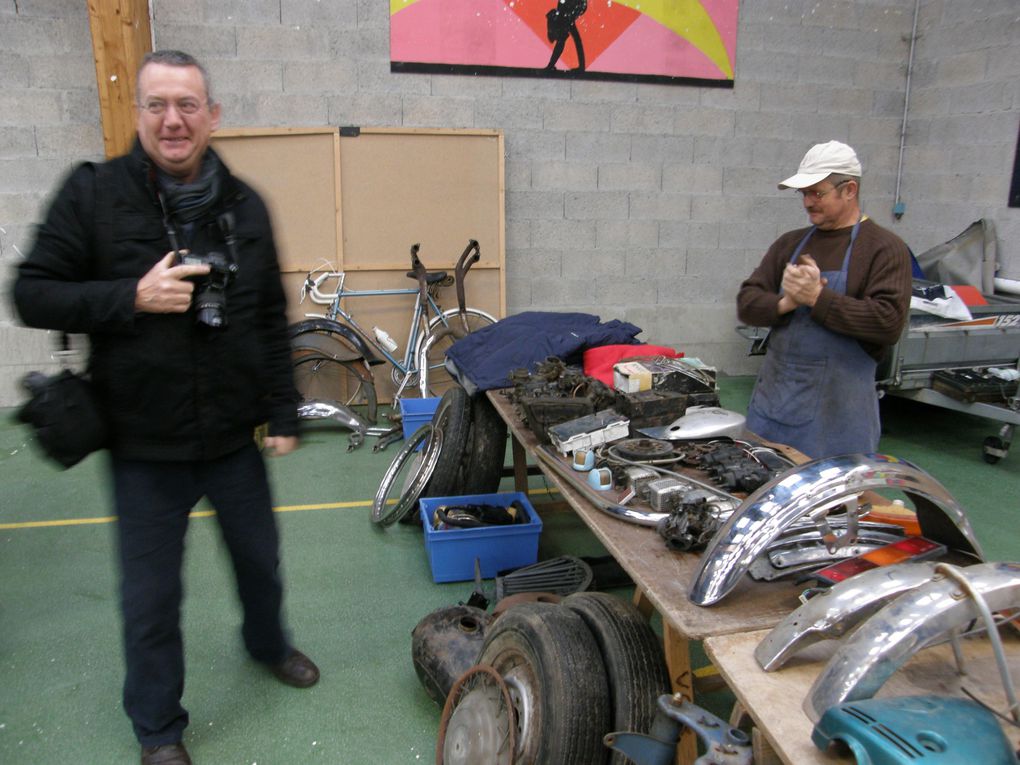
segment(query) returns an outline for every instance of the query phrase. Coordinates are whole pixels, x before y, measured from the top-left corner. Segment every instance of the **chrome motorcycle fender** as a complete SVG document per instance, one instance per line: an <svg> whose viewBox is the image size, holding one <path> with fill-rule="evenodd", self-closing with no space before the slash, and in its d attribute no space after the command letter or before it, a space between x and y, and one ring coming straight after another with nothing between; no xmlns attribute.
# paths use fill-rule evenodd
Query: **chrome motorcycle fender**
<svg viewBox="0 0 1020 765"><path fill-rule="evenodd" d="M738 584L755 558L789 527L808 515L817 523L824 522L825 514L851 504L851 521L856 519L858 495L867 490L889 489L903 493L912 501L924 536L983 559L983 553L963 510L945 488L930 475L907 461L881 454L855 454L816 460L786 471L748 496L715 535L702 555L700 564L689 590L689 600L697 605L711 605L721 600Z"/></svg>
<svg viewBox="0 0 1020 765"><path fill-rule="evenodd" d="M816 723L829 708L844 702L871 698L897 669L915 653L951 631L966 627L972 620L980 618L980 610L961 585L950 577L937 573L933 579L899 596L868 619L836 652L815 680L804 701L803 708L808 717ZM995 562L974 565L959 569L973 590L979 594L992 612L1020 607L1020 563Z"/></svg>
<svg viewBox="0 0 1020 765"><path fill-rule="evenodd" d="M754 654L760 666L767 672L777 670L790 658L806 647L825 639L837 639L843 637L854 627L897 596L928 581L934 576L935 566L933 562L925 561L892 565L865 571L843 581L816 595L785 617L756 647Z"/></svg>

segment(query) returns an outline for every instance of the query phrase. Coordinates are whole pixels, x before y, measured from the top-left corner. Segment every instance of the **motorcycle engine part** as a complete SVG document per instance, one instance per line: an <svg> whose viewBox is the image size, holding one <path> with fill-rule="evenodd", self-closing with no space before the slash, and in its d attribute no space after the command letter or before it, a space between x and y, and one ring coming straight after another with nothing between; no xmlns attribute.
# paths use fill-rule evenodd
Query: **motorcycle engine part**
<svg viewBox="0 0 1020 765"><path fill-rule="evenodd" d="M953 630L961 629L980 616L981 607L953 577L939 574L937 568L935 577L898 597L869 618L839 648L816 678L802 706L809 718L817 722L829 708L847 701L871 698L897 669L915 653ZM957 570L966 580L970 588L992 612L1020 607L1020 563L995 562L973 565Z"/></svg>
<svg viewBox="0 0 1020 765"><path fill-rule="evenodd" d="M676 508L682 500L683 495L692 490L691 485L678 479L667 477L662 477L647 483L646 488L649 505L657 512L669 512Z"/></svg>
<svg viewBox="0 0 1020 765"><path fill-rule="evenodd" d="M829 750L834 742L842 742L860 763L873 763L877 765L907 765L919 762L947 765L959 763L980 763L984 765L1016 765L1017 759L994 714L972 700L938 696L912 696L851 701L830 708L815 726L811 738L816 747L824 752Z"/></svg>
<svg viewBox="0 0 1020 765"><path fill-rule="evenodd" d="M804 648L825 639L838 639L895 597L930 580L934 574L934 562L915 562L898 564L864 572L819 593L790 613L759 643L754 652L755 657L762 669L768 672L778 669L790 658Z"/></svg>
<svg viewBox="0 0 1020 765"><path fill-rule="evenodd" d="M578 449L589 449L627 436L629 432L629 420L611 409L607 409L553 426L548 428L548 434L553 445L564 455L568 454Z"/></svg>
<svg viewBox="0 0 1020 765"><path fill-rule="evenodd" d="M529 592L540 592L566 595L588 589L594 579L591 567L581 559L573 556L561 556L519 568L502 576L497 576L495 581L497 602L513 594Z"/></svg>
<svg viewBox="0 0 1020 765"><path fill-rule="evenodd" d="M416 430L397 453L385 473L375 495L370 518L373 524L387 526L399 521L414 510L421 495L431 478L442 447L442 430L427 422ZM389 498L395 489L399 490L399 498L394 501ZM416 451L424 444L422 451Z"/></svg>
<svg viewBox="0 0 1020 765"><path fill-rule="evenodd" d="M749 736L706 710L684 699L678 694L674 695L664 694L658 698L658 709L649 734L623 731L606 734L603 740L605 746L624 754L637 765L669 765L675 761L677 740L685 727L691 728L704 746L705 753L695 761L695 765L753 765L753 751Z"/></svg>
<svg viewBox="0 0 1020 765"><path fill-rule="evenodd" d="M613 488L613 484L612 471L607 468L596 468L588 472L588 482L591 487L598 491L606 491Z"/></svg>
<svg viewBox="0 0 1020 765"><path fill-rule="evenodd" d="M667 426L638 429L638 432L654 439L669 440L688 440L724 437L741 438L744 434L745 417L739 413L713 406L690 406L684 415Z"/></svg>
<svg viewBox="0 0 1020 765"><path fill-rule="evenodd" d="M437 609L421 619L412 631L412 659L416 673L427 693L438 704L442 706L455 681L477 661L486 632L494 617L482 609L468 605L455 605Z"/></svg>
<svg viewBox="0 0 1020 765"><path fill-rule="evenodd" d="M486 665L477 665L467 670L455 683L446 700L441 720L436 755L437 765L475 765L480 762L494 765L513 765L517 746L517 731L512 700L506 683L497 671Z"/></svg>
<svg viewBox="0 0 1020 765"><path fill-rule="evenodd" d="M907 461L880 454L856 454L815 460L782 473L747 497L713 538L702 557L689 590L689 599L697 605L711 605L725 597L738 583L754 560L785 530L806 517L823 526L828 513L848 505L848 537L852 537L858 514L859 495L864 491L887 489L904 493L914 503L924 536L981 559L983 554L964 511L946 489L931 476Z"/></svg>
<svg viewBox="0 0 1020 765"><path fill-rule="evenodd" d="M671 512L669 516L660 522L657 527L659 534L665 539L668 546L672 549L684 551L703 549L722 523L717 510L711 503L711 498L705 495L697 496L698 492L691 492L684 499L680 506Z"/></svg>
<svg viewBox="0 0 1020 765"><path fill-rule="evenodd" d="M673 446L670 442L649 438L635 438L618 441L609 448L610 456L618 456L635 462L661 460L675 457Z"/></svg>
<svg viewBox="0 0 1020 765"><path fill-rule="evenodd" d="M595 455L594 451L585 449L579 449L574 452L572 458L572 465L573 469L582 472L588 471L594 468L595 460Z"/></svg>

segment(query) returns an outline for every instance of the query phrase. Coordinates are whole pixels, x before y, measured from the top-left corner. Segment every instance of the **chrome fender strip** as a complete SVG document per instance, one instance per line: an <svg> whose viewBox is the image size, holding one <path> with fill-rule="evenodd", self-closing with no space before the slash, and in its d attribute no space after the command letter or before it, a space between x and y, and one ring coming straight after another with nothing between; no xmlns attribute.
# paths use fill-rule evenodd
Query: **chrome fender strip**
<svg viewBox="0 0 1020 765"><path fill-rule="evenodd" d="M907 461L880 454L856 454L816 460L784 472L749 495L713 537L701 558L701 563L689 589L689 599L697 605L711 605L725 597L743 577L752 561L789 527L809 514L816 519L848 502L856 502L858 495L866 490L891 489L907 495L914 504L923 535L983 559L983 553L963 510L945 488L930 475Z"/></svg>
<svg viewBox="0 0 1020 765"><path fill-rule="evenodd" d="M785 617L756 647L754 654L760 666L767 672L779 669L787 660L806 647L822 640L840 638L895 597L928 581L934 576L935 563L926 561L885 566L860 573L816 595Z"/></svg>
<svg viewBox="0 0 1020 765"><path fill-rule="evenodd" d="M815 680L804 701L803 710L816 723L828 709L843 702L871 698L897 669L915 653L950 631L964 626L980 616L979 609L956 581L938 573L933 579L898 597L867 620L837 651ZM974 565L961 569L975 592L980 593L991 612L1020 606L1020 563L997 562Z"/></svg>

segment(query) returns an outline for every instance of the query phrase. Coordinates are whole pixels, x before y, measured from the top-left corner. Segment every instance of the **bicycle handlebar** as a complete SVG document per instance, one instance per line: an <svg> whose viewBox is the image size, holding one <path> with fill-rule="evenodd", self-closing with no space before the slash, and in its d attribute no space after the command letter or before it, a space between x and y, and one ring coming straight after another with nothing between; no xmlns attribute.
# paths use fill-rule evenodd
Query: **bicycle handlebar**
<svg viewBox="0 0 1020 765"><path fill-rule="evenodd" d="M338 295L342 288L345 272L325 271L315 278L311 275L315 272L309 272L301 289L301 301L303 302L306 295L308 295L314 303L322 305L331 305ZM320 288L323 282L330 278L335 278L339 280L337 291L332 293L322 292Z"/></svg>

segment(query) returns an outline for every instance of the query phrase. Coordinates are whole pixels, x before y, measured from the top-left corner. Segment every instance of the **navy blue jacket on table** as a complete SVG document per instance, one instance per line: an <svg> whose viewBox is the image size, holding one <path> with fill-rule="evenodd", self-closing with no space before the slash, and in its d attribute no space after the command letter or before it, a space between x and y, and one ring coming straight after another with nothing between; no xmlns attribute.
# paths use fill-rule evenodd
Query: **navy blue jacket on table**
<svg viewBox="0 0 1020 765"><path fill-rule="evenodd" d="M28 258L20 265L13 296L19 313L28 326L89 334L91 347L89 369L112 429L111 451L116 455L154 461L213 459L251 443L253 426L269 421L271 435L297 435L298 424L285 317L285 301L268 212L257 194L219 163L219 202L188 227L181 245L194 253L227 252L217 217L225 211L233 212L239 269L226 288L226 326L213 328L196 322L194 310L178 314L136 313L134 305L137 281L172 249L156 190L154 169L137 140L132 151L99 167L87 162L75 169L57 194Z"/></svg>
<svg viewBox="0 0 1020 765"><path fill-rule="evenodd" d="M570 363L586 348L614 344L638 344L634 337L643 330L632 324L617 320L603 323L598 316L577 312L564 313L531 311L513 315L476 331L457 341L447 350L447 358L455 368L458 381L470 392L510 387L509 373L520 367L534 372L534 366L552 355Z"/></svg>

